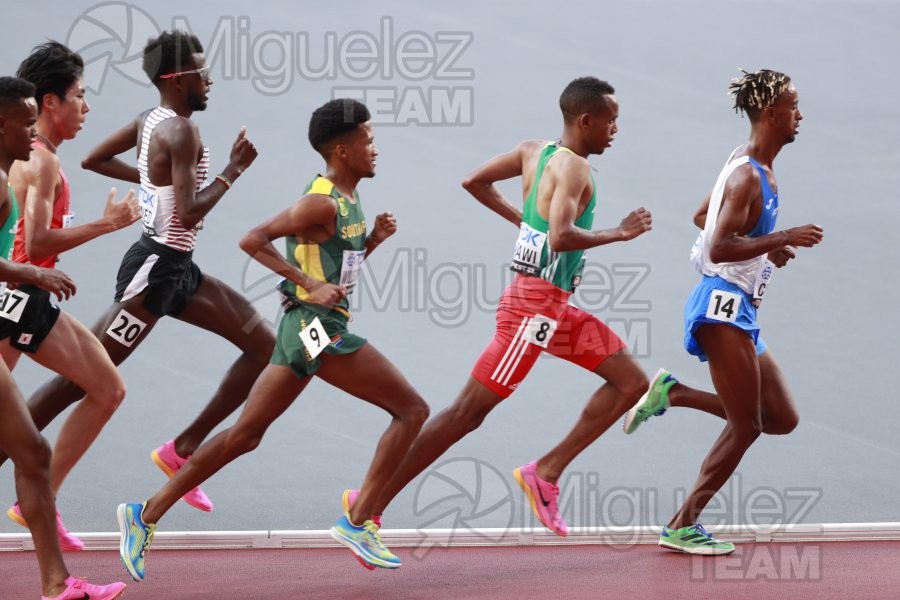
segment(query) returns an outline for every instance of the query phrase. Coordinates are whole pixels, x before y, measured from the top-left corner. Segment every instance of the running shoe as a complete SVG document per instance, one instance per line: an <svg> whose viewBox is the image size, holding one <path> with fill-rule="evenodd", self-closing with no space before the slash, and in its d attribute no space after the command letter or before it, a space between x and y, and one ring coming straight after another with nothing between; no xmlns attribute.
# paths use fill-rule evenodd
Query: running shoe
<svg viewBox="0 0 900 600"><path fill-rule="evenodd" d="M120 504L117 509L117 518L120 530L120 557L126 569L135 581L142 581L145 575L144 564L145 554L151 544L156 528L156 524L146 524L142 519L142 514L146 503L142 504Z"/></svg>
<svg viewBox="0 0 900 600"><path fill-rule="evenodd" d="M660 368L652 379L647 391L626 414L623 424L623 429L626 434L632 434L644 422L653 416L662 416L670 406L668 395L669 390L678 382L668 371Z"/></svg>
<svg viewBox="0 0 900 600"><path fill-rule="evenodd" d="M344 513L330 530L331 537L346 546L361 560L372 566L391 569L401 567L401 560L383 545L378 532L378 528L372 520L366 520L362 526L356 526L350 522L348 514Z"/></svg>
<svg viewBox="0 0 900 600"><path fill-rule="evenodd" d="M126 587L125 583L119 582L114 583L104 586L94 585L83 580L70 576L65 581L67 588L60 594L56 596L42 596L42 600L112 600L119 597Z"/></svg>
<svg viewBox="0 0 900 600"><path fill-rule="evenodd" d="M56 511L56 525L60 548L66 551L80 551L84 549L84 545L82 541L71 533L65 526L58 511ZM9 518L23 527L28 528L29 527L22 513L18 501L6 512Z"/></svg>
<svg viewBox="0 0 900 600"><path fill-rule="evenodd" d="M176 453L174 440L169 440L151 453L151 457L154 463L170 478L187 462L190 456L183 458ZM206 512L210 512L214 509L213 504L206 494L198 486L186 493L182 498L187 503L191 506Z"/></svg>
<svg viewBox="0 0 900 600"><path fill-rule="evenodd" d="M358 496L360 490L354 490L348 489L343 491L342 502L343 511L349 514L352 505ZM379 529L382 527L382 515L372 515L371 519Z"/></svg>
<svg viewBox="0 0 900 600"><path fill-rule="evenodd" d="M542 480L536 473L537 462L533 461L520 468L516 468L513 473L516 480L529 500L533 512L544 526L561 536L568 536L568 528L559 511L558 501L559 489L557 485Z"/></svg>
<svg viewBox="0 0 900 600"><path fill-rule="evenodd" d="M658 545L669 549L691 554L710 555L723 555L733 553L735 549L734 543L718 540L705 530L701 523L674 530L664 526L659 540Z"/></svg>

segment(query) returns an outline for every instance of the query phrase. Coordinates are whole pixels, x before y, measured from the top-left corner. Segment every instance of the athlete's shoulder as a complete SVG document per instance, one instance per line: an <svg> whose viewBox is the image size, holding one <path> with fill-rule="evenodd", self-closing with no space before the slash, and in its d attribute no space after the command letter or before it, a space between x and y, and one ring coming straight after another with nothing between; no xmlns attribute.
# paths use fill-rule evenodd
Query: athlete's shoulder
<svg viewBox="0 0 900 600"><path fill-rule="evenodd" d="M330 196L333 194L335 187L333 182L329 179L321 175L317 175L307 187L304 194L315 194L319 195Z"/></svg>
<svg viewBox="0 0 900 600"><path fill-rule="evenodd" d="M734 167L731 173L729 174L725 183L724 196L731 199L738 197L744 197L748 200L760 195L760 175L756 168L748 161Z"/></svg>
<svg viewBox="0 0 900 600"><path fill-rule="evenodd" d="M9 177L13 184L17 186L23 184L30 185L37 179L44 177L56 179L60 168L60 161L57 155L44 147L37 145L33 147L28 160L24 161L19 160L15 161L10 169Z"/></svg>
<svg viewBox="0 0 900 600"><path fill-rule="evenodd" d="M553 143L546 140L532 139L521 141L515 148L516 151L530 153L542 151L548 144Z"/></svg>
<svg viewBox="0 0 900 600"><path fill-rule="evenodd" d="M336 201L333 195L335 188L334 184L328 178L318 175L307 187L303 195L298 202L297 205L326 217L331 218L337 213L337 206Z"/></svg>
<svg viewBox="0 0 900 600"><path fill-rule="evenodd" d="M158 132L162 134L166 137L178 142L194 139L199 140L200 136L199 129L197 125L191 118L178 115L174 115L165 119L158 124L154 133Z"/></svg>

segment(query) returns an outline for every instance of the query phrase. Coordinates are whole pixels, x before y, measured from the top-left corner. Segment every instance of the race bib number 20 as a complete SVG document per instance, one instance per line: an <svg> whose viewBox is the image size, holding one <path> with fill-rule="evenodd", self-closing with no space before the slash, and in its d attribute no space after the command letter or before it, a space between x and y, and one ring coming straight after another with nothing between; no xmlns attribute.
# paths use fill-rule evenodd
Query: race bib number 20
<svg viewBox="0 0 900 600"><path fill-rule="evenodd" d="M147 324L122 308L107 329L105 333L121 344L130 348L147 326Z"/></svg>

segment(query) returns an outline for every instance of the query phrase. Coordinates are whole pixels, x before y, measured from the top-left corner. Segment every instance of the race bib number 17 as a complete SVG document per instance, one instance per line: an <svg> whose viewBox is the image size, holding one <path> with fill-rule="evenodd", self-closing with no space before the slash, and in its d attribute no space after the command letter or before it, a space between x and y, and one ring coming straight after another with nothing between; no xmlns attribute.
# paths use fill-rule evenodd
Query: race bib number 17
<svg viewBox="0 0 900 600"><path fill-rule="evenodd" d="M11 290L7 289L0 297L0 318L2 318L18 323L21 318L30 296L26 293L19 290Z"/></svg>
<svg viewBox="0 0 900 600"><path fill-rule="evenodd" d="M721 290L713 290L711 294L706 314L706 317L715 320L730 323L734 323L737 319L742 298L738 294Z"/></svg>

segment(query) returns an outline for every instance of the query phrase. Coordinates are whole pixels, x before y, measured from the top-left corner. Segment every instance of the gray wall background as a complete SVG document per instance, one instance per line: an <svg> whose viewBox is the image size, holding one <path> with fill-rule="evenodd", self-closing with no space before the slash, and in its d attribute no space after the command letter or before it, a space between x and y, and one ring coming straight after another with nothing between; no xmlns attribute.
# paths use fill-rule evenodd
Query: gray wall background
<svg viewBox="0 0 900 600"><path fill-rule="evenodd" d="M408 2L289 3L284 1L203 3L162 0L149 4L70 2L5 3L0 72L10 75L32 46L51 37L84 49L92 110L80 135L59 150L73 188L74 209L81 224L99 216L111 181L79 169L80 158L106 135L158 101L155 91L142 85L135 55L157 26L169 29L177 16L206 43L215 80L207 112L195 115L217 170L223 168L238 127L245 125L261 156L207 219L195 257L203 269L245 292L272 323L279 317L270 279L239 250L236 242L247 229L295 200L322 163L305 141L309 114L340 86L416 88L430 95L439 87L472 88L474 122L467 126L377 126L378 176L359 187L369 217L388 209L398 216L400 232L369 261L352 326L390 356L437 412L451 402L493 329L493 311L516 231L469 198L458 183L478 163L526 138L555 138L562 129L556 99L568 80L588 73L610 80L621 104L620 130L613 148L593 161L599 193L597 227L612 227L641 204L654 213L654 231L632 242L590 251L596 278L578 300L631 338L647 372L665 365L686 383L710 389L708 371L681 349L683 302L696 280L686 258L696 233L690 219L731 149L746 140L749 123L733 113L725 88L738 69L776 68L794 77L805 117L798 138L775 161L782 203L779 227L819 222L826 240L777 274L760 315L765 337L792 384L802 424L788 437L764 437L749 451L721 506L707 515L706 522L757 522L770 512L806 522L877 522L899 520L897 475L896 333L900 330L896 302L898 152L897 75L899 4L887 1L821 2L724 1L656 2L457 2L451 7ZM179 503L164 523L164 529L322 529L337 517L341 489L359 485L388 416L317 381L271 430L260 449L229 466L204 486L218 507L208 516ZM167 319L121 369L130 390L125 402L63 488L57 504L74 531L113 531L115 504L147 498L163 481L148 452L180 431L204 404L237 351L212 335ZM556 445L600 380L556 359L542 359L518 392L424 477L404 491L386 517L387 527L447 526L457 517L478 528L531 522L509 472ZM627 438L616 425L572 464L564 498L571 525L656 524L667 520L723 424L711 416L674 409ZM390 77L314 79L297 73L306 52L284 59L280 31L309 41L309 65L322 65L331 34L338 43L353 32L380 35L388 16L395 40L413 31L433 40L439 31L473 36L454 66L474 73L470 79L407 79L394 68ZM140 233L136 225L67 253L59 265L76 279L80 291L64 308L90 326L111 301L120 256ZM25 358L14 374L27 396L50 375ZM243 53L213 35L233 21L258 52ZM13 503L12 468L0 469L0 502ZM636 286L619 268L647 265ZM283 66L294 67L292 77L277 82ZM244 69L244 76L227 76L228 64ZM3 518L0 532L22 531ZM519 181L502 188L518 199ZM54 440L60 419L46 433Z"/></svg>

